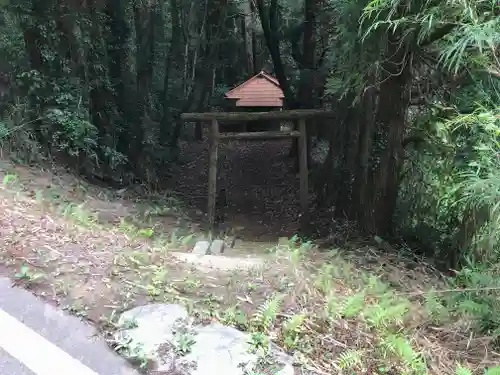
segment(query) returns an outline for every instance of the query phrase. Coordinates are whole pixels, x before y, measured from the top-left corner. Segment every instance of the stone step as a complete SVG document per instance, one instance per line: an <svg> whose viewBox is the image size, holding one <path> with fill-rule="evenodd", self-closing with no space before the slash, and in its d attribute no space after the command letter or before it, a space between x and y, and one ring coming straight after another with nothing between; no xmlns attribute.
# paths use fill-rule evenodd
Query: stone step
<svg viewBox="0 0 500 375"><path fill-rule="evenodd" d="M208 272L213 269L224 270L222 271L244 270L248 270L261 267L265 264L265 260L257 257L239 257L219 255L199 255L191 253L175 252L171 252L172 255L179 260L190 264L200 270Z"/></svg>
<svg viewBox="0 0 500 375"><path fill-rule="evenodd" d="M213 240L208 251L208 254L215 255L219 255L223 253L224 251L225 246L225 242L224 241L220 239Z"/></svg>
<svg viewBox="0 0 500 375"><path fill-rule="evenodd" d="M196 243L191 253L199 256L206 255L218 255L228 253L232 255L252 255L252 254L256 255L266 253L272 248L280 244L280 240L273 244L269 242L259 242L245 241L238 239L227 241L220 239L216 239L210 242L210 241L204 239L197 242Z"/></svg>

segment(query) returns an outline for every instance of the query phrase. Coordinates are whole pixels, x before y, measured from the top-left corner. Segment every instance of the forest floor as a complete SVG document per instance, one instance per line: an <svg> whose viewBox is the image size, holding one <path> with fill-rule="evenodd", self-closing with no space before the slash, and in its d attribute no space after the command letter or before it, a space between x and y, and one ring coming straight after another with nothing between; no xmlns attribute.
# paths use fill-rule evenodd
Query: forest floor
<svg viewBox="0 0 500 375"><path fill-rule="evenodd" d="M256 143L242 147L235 142L221 147L221 183L228 191L227 221L237 230L241 245L247 244L248 257L263 259L264 265L258 268L233 270L201 267L183 261L174 254L189 251L196 239L203 236L203 215L206 199L206 146L200 143L185 149L182 154L183 165L176 170L171 189L161 194L129 189L115 191L93 186L61 170L17 165L4 158L0 166L0 273L6 274L38 295L98 325L105 331L112 330L115 316L125 309L151 302L184 303L200 320L215 319L253 331L251 316L278 294L282 296L281 307L264 333L296 356L298 361L319 374L400 374L412 368L419 374L423 365L432 374L454 374L457 362L480 370L499 361L495 354L488 350L489 338L474 336L469 321L447 317L438 301L423 298L429 290L446 288L439 272L419 260L410 260L378 248L376 243L359 240L342 249L320 250L307 242L278 242L279 237L290 237L297 232L297 176L292 172L287 143Z"/></svg>
<svg viewBox="0 0 500 375"><path fill-rule="evenodd" d="M277 237L291 236L297 233L300 210L298 202L299 192L299 178L293 167L293 160L287 156L291 145L291 140L224 141L219 148L217 189L225 189L227 205L224 210L226 221L232 228L239 228L238 235L241 239L275 241ZM207 202L208 161L208 146L206 142L181 142L180 146L181 164L177 166L167 188L177 192L179 198L191 208L206 210Z"/></svg>

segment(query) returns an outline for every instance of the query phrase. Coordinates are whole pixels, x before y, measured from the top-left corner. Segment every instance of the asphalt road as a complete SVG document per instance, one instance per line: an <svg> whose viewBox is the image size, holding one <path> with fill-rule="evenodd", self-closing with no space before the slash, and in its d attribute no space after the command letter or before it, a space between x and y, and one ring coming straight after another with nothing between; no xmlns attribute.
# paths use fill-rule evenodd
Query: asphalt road
<svg viewBox="0 0 500 375"><path fill-rule="evenodd" d="M6 352L2 349L0 349L0 374L5 375L9 374L20 375L36 375L20 362L11 356Z"/></svg>
<svg viewBox="0 0 500 375"><path fill-rule="evenodd" d="M98 335L94 328L85 322L45 303L25 290L12 286L9 279L0 277L0 375L139 375L136 371L132 369L126 361L114 353Z"/></svg>

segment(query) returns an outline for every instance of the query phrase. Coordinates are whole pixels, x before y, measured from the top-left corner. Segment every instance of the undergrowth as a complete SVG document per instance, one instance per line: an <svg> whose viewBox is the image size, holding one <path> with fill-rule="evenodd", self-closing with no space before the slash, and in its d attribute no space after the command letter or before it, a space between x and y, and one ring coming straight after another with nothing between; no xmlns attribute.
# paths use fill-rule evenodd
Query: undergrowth
<svg viewBox="0 0 500 375"><path fill-rule="evenodd" d="M392 288L378 277L352 268L337 251L329 254L324 265L316 268L309 264L311 247L307 244L297 247L294 239L288 246L279 248L278 253L286 256L293 267L293 277L290 281L294 293L275 294L258 307L251 315L245 314L237 304L219 314L219 319L226 324L232 325L249 332L254 350L266 357L271 341L286 349L302 365L318 373L347 374L412 374L416 375L433 374L472 374L478 363L462 362L466 348L453 347L455 342L444 340L436 335L437 331L454 333L457 339L466 336L473 345L485 319L500 315L490 310L489 317L484 316L493 301L485 299L481 304L475 296L482 293L481 288L467 292L452 288L446 291L429 289L417 295L410 295ZM485 362L481 373L491 375L499 373L500 367L491 367ZM467 325L459 330L455 325L465 320ZM460 274L449 283L457 283L464 275ZM433 341L433 345L427 346L426 342Z"/></svg>
<svg viewBox="0 0 500 375"><path fill-rule="evenodd" d="M267 363L270 352L270 343L275 343L294 356L297 363L319 374L465 374L482 373L490 375L497 373L500 369L492 367L498 360L494 353L497 344L499 321L497 271L490 267L482 268L472 264L464 268L448 281L448 288L435 289L424 285L418 293L392 287L378 276L355 267L338 250L325 254L317 253L312 244L294 237L270 251L271 255L281 261L277 264L279 277L264 270L261 274L237 275L238 284L245 285L249 293L260 294L262 280L270 280L274 294L248 309L247 299L221 301L218 294L205 294L201 303L195 303L188 297L204 286L194 275L188 275L182 280L172 281L168 264L158 264L154 252L137 251L125 253L113 261L112 277L119 275L123 285L148 296L151 301L184 303L201 316L209 314L222 322L248 332L252 349ZM193 240L193 234L182 235L174 232L167 238L157 235L154 226L140 228L124 220L112 228L123 234L162 245L162 249L181 246ZM55 205L55 213L82 228L107 230L111 228L99 224L95 215L80 204L63 203ZM29 286L48 280L39 271L22 264L15 277ZM5 174L2 186L21 194L18 178L13 174ZM86 316L88 308L74 308L70 311ZM127 303L133 306L135 295L127 290ZM179 350L185 352L191 341L179 342ZM34 194L41 204L47 202L44 193Z"/></svg>

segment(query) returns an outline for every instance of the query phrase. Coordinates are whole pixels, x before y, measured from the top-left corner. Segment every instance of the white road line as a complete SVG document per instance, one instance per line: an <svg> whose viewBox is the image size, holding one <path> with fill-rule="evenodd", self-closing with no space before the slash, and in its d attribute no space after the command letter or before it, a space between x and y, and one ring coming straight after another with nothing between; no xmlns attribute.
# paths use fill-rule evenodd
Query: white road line
<svg viewBox="0 0 500 375"><path fill-rule="evenodd" d="M0 308L0 347L28 368L37 375L99 375L83 364L19 321ZM72 333L68 331L68 336Z"/></svg>

